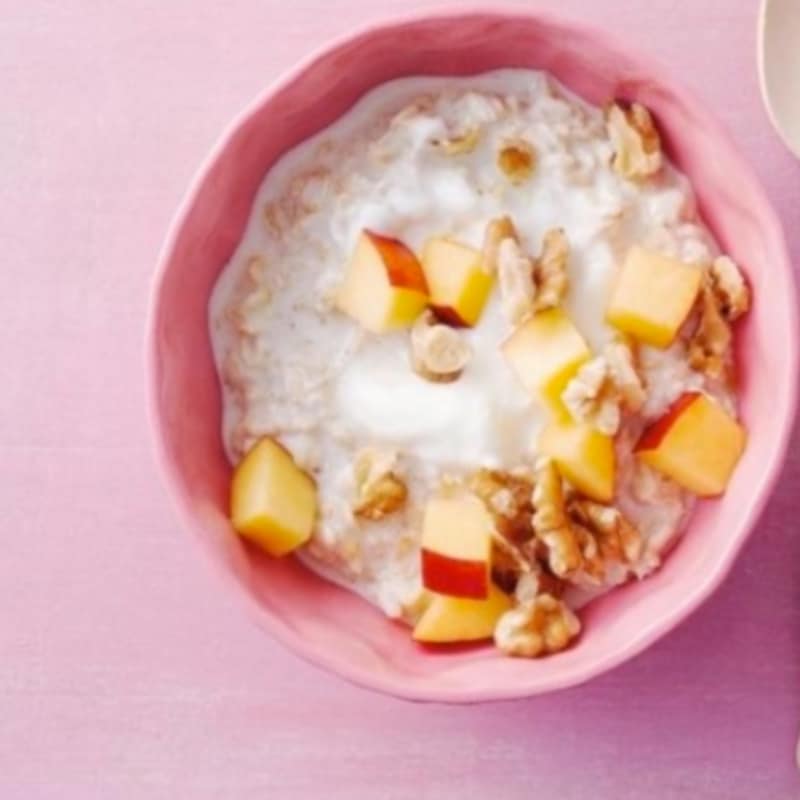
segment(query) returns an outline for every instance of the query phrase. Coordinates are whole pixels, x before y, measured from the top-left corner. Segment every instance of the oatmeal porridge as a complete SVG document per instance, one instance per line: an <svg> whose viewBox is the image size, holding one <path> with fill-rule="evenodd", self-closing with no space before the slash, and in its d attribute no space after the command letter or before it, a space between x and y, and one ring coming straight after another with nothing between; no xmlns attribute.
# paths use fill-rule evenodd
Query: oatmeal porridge
<svg viewBox="0 0 800 800"><path fill-rule="evenodd" d="M664 157L655 121L641 104L587 105L542 72L507 69L471 78L406 78L374 89L339 121L281 158L260 188L243 238L215 287L209 312L211 336L223 394L223 441L234 470L231 513L235 529L275 556L293 551L310 567L412 625L418 641L441 642L492 638L505 654L534 657L564 649L580 633L580 606L626 580L643 578L657 568L684 525L695 497L721 494L744 446L745 434L736 417L732 323L748 309L749 293L736 264L722 252L698 217L690 184Z"/></svg>

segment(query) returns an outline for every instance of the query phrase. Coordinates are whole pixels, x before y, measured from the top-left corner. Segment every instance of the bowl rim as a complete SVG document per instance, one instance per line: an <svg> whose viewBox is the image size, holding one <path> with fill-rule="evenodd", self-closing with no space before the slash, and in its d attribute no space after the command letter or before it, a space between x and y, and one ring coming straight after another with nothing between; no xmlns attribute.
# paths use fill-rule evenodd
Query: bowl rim
<svg viewBox="0 0 800 800"><path fill-rule="evenodd" d="M589 664L580 664L553 677L546 684L526 685L516 680L512 685L478 689L455 686L431 688L381 676L341 658L328 655L290 629L277 624L218 558L207 558L216 565L215 572L232 587L233 592L250 612L248 616L282 645L311 664L335 674L357 686L406 700L463 704L524 698L578 686L628 661L682 623L709 598L724 581L762 513L781 474L793 430L798 400L798 337L800 325L796 302L797 286L780 220L749 161L743 157L727 129L683 82L672 77L664 63L631 47L607 29L559 13L500 4L420 9L409 13L380 15L347 32L325 40L272 81L232 119L198 167L168 227L149 290L145 329L146 406L157 464L182 527L196 535L202 526L195 516L192 500L179 469L168 453L166 424L159 411L158 390L162 373L157 333L162 297L161 288L181 232L211 169L225 152L237 132L255 116L261 107L327 56L361 40L367 40L377 32L431 20L459 22L468 19L537 21L545 26L565 27L601 42L604 47L637 62L656 83L670 87L689 99L706 128L735 155L760 196L768 224L783 256L773 267L781 271L792 291L787 317L790 335L785 342L789 390L777 444L764 466L761 490L751 500L728 547L713 567L669 613L650 623L631 638Z"/></svg>

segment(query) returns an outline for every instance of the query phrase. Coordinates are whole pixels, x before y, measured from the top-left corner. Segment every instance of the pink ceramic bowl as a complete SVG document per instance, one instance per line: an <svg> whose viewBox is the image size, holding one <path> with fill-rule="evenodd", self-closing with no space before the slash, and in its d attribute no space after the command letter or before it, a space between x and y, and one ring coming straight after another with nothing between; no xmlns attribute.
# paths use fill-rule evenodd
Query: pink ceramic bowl
<svg viewBox="0 0 800 800"><path fill-rule="evenodd" d="M422 16L367 29L325 48L273 85L235 122L203 166L172 227L158 268L149 323L147 372L153 427L167 483L189 528L271 634L308 659L365 686L408 698L464 702L526 696L580 683L632 657L683 620L720 584L756 521L779 472L794 415L797 371L797 324L793 280L779 223L750 167L739 156L727 135L693 95L673 83L661 68L618 44L605 33L539 13L500 13L487 11ZM509 66L547 69L586 100L598 105L614 97L637 98L655 112L670 156L694 181L703 215L725 250L744 266L754 289L755 306L738 333L742 414L750 432L750 444L724 498L700 504L683 539L658 573L646 581L627 586L592 604L584 615L585 632L572 650L538 662L502 657L490 647L433 652L413 644L405 627L389 621L359 598L316 577L293 559L270 560L243 546L227 522L229 468L220 441L220 397L207 334L207 304L213 284L240 237L257 188L279 155L335 120L369 89L389 79L416 74L462 75Z"/></svg>

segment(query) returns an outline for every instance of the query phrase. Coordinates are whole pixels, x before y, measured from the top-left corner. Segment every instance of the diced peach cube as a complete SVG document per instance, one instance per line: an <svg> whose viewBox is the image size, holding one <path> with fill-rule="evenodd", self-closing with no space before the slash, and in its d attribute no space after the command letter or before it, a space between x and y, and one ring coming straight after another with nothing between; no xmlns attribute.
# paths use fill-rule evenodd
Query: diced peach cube
<svg viewBox="0 0 800 800"><path fill-rule="evenodd" d="M253 541L273 556L281 556L302 545L310 538L313 529L317 507L316 487L312 478L297 466L291 454L273 438L266 437L259 440L244 457L234 471L231 483L231 519L234 529L243 536Z"/></svg>
<svg viewBox="0 0 800 800"><path fill-rule="evenodd" d="M715 401L706 395L696 392L687 392L682 395L663 416L645 431L634 449L642 461L671 478L680 485L699 496L713 496L723 493L745 447L746 435L744 428Z"/></svg>
<svg viewBox="0 0 800 800"><path fill-rule="evenodd" d="M692 309L701 285L702 273L700 268L634 245L629 251L616 281L606 313L607 321L622 331L645 343L661 348L669 347Z"/></svg>
<svg viewBox="0 0 800 800"><path fill-rule="evenodd" d="M336 299L336 307L353 318L369 331L380 333L410 326L428 304L428 288L422 268L413 252L398 240L364 230L360 236Z"/></svg>
<svg viewBox="0 0 800 800"><path fill-rule="evenodd" d="M433 238L428 241L423 250L421 261L429 289L431 307L442 321L455 326L474 326L479 320L493 285L493 276L483 269L481 253L465 245L443 238Z"/></svg>
<svg viewBox="0 0 800 800"><path fill-rule="evenodd" d="M424 513L421 544L422 576L423 585L431 591L454 596L476 598L485 598L488 593L490 564L492 521L483 503L473 494L466 492L452 496L439 496L429 500Z"/></svg>
<svg viewBox="0 0 800 800"><path fill-rule="evenodd" d="M591 352L585 340L564 311L558 307L539 312L522 323L501 346L504 356L524 387L558 417L563 417L566 413L561 398L563 390L582 364L591 357Z"/></svg>
<svg viewBox="0 0 800 800"><path fill-rule="evenodd" d="M498 620L504 612L510 609L512 605L511 599L494 585L490 583L487 597L483 599L469 599L437 594L432 595L428 605L414 628L413 637L416 641L428 643L447 643L475 641L491 638Z"/></svg>
<svg viewBox="0 0 800 800"><path fill-rule="evenodd" d="M579 492L599 502L610 502L614 496L615 486L615 456L613 439L601 433L587 424L559 421L553 421L542 431L538 444L541 453L552 458L559 471Z"/></svg>

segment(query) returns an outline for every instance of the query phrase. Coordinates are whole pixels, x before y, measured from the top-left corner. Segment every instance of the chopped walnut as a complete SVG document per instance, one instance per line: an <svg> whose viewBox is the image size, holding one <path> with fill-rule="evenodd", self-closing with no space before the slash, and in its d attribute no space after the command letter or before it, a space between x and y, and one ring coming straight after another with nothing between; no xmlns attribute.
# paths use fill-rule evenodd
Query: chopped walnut
<svg viewBox="0 0 800 800"><path fill-rule="evenodd" d="M581 626L577 616L560 600L547 593L538 595L532 602L520 605L504 613L497 622L494 636L496 646L507 655L532 658L560 651L566 648L580 631Z"/></svg>
<svg viewBox="0 0 800 800"><path fill-rule="evenodd" d="M620 395L624 406L631 412L636 412L640 410L646 401L646 394L643 382L637 370L635 360L634 351L626 342L618 340L610 343L604 348L604 356L608 364L610 376Z"/></svg>
<svg viewBox="0 0 800 800"><path fill-rule="evenodd" d="M481 499L493 518L495 527L500 536L513 543L521 543L532 536L531 521L533 510L532 500L533 484L528 477L510 472L482 469L471 475L467 483L468 488Z"/></svg>
<svg viewBox="0 0 800 800"><path fill-rule="evenodd" d="M368 448L361 451L357 456L354 468L354 474L356 495L353 511L355 516L370 520L379 520L403 507L407 498L407 487L401 478L396 474L397 456L395 452Z"/></svg>
<svg viewBox="0 0 800 800"><path fill-rule="evenodd" d="M480 128L472 127L461 133L447 138L434 140L433 144L447 155L457 155L466 154L472 152L478 144L480 137Z"/></svg>
<svg viewBox="0 0 800 800"><path fill-rule="evenodd" d="M558 306L563 299L568 287L567 263L569 256L569 244L562 228L551 228L545 232L540 255L535 261L533 267L533 278L536 289L536 294L534 302L534 310L538 311Z"/></svg>
<svg viewBox="0 0 800 800"><path fill-rule="evenodd" d="M439 322L432 311L423 312L412 327L410 333L411 363L414 370L422 377L431 382L450 383L459 378L471 356L471 348L463 339L459 331Z"/></svg>
<svg viewBox="0 0 800 800"><path fill-rule="evenodd" d="M506 143L500 150L498 154L498 165L500 169L512 184L521 184L530 178L534 171L536 160L536 153L534 147L522 138L518 138Z"/></svg>
<svg viewBox="0 0 800 800"><path fill-rule="evenodd" d="M537 466L535 487L533 493L534 514L532 520L533 531L536 537L546 548L549 568L559 578L568 577L581 567L582 559L577 537L565 513L565 503L561 482L561 478L552 461L543 458Z"/></svg>
<svg viewBox="0 0 800 800"><path fill-rule="evenodd" d="M510 593L514 591L522 577L528 575L539 566L537 562L529 560L519 547L501 534L495 531L492 537L491 566L491 574L493 582L505 592Z"/></svg>
<svg viewBox="0 0 800 800"><path fill-rule="evenodd" d="M598 356L585 363L567 385L561 395L563 403L576 421L588 423L602 433L612 436L617 433L621 420L619 397L611 377L608 362L603 356Z"/></svg>
<svg viewBox="0 0 800 800"><path fill-rule="evenodd" d="M555 597L561 597L565 590L566 583L546 570L538 561L531 562L526 572L520 575L513 590L517 603L521 605L532 602L538 594L549 594Z"/></svg>
<svg viewBox="0 0 800 800"><path fill-rule="evenodd" d="M740 317L748 311L750 303L750 295L749 290L739 269L735 262L729 256L719 256L710 264L709 273L711 288L718 303L719 309L723 316L729 321L733 321Z"/></svg>
<svg viewBox="0 0 800 800"><path fill-rule="evenodd" d="M624 177L630 179L645 178L655 173L660 169L662 162L661 141L650 112L641 104L635 102L626 107L614 102L606 109L606 127L615 151L612 164L615 170Z"/></svg>
<svg viewBox="0 0 800 800"><path fill-rule="evenodd" d="M498 266L498 278L501 302L505 315L513 325L517 325L533 312L536 293L536 286L534 280L534 262L523 253L517 240L513 238L506 238L499 245L497 262Z"/></svg>
<svg viewBox="0 0 800 800"><path fill-rule="evenodd" d="M634 412L641 408L646 398L642 382L635 368L631 349L624 342L612 342L605 349L603 354L584 363L562 392L562 399L568 411L578 421L588 423L604 434L614 436L619 431L622 407Z"/></svg>
<svg viewBox="0 0 800 800"><path fill-rule="evenodd" d="M689 342L688 351L688 358L690 366L713 379L720 379L726 377L728 366L727 356L732 340L732 332L729 324L719 306L718 301L709 282L701 289L699 322Z"/></svg>
<svg viewBox="0 0 800 800"><path fill-rule="evenodd" d="M498 273L498 261L500 244L507 239L519 240L511 218L507 216L503 216L491 220L487 225L485 232L481 255L482 268L491 275Z"/></svg>
<svg viewBox="0 0 800 800"><path fill-rule="evenodd" d="M643 541L637 529L617 508L585 499L574 499L569 503L568 512L571 518L594 536L599 556L606 562L612 561L632 565L640 558L643 548Z"/></svg>

